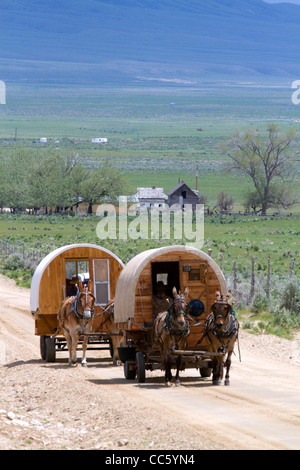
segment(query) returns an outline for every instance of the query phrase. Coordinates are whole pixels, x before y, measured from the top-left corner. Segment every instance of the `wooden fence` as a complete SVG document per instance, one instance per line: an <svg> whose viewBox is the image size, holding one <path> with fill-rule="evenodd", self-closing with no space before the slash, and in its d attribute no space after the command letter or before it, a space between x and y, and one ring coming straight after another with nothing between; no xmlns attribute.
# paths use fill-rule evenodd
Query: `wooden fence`
<svg viewBox="0 0 300 470"><path fill-rule="evenodd" d="M12 255L16 255L21 259L25 261L30 261L37 266L44 257L51 251L57 247L49 249L44 249L44 250L36 248L29 247L25 243L19 244L21 243L13 243L9 241L5 240L0 240L0 257L4 258Z"/></svg>

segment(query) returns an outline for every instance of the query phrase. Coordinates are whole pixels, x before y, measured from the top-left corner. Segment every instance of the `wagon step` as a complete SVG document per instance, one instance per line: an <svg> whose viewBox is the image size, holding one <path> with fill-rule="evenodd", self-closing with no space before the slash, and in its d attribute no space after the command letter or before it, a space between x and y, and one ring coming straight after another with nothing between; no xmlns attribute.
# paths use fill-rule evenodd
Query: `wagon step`
<svg viewBox="0 0 300 470"><path fill-rule="evenodd" d="M195 356L210 356L208 357L216 356L220 356L223 354L218 352L199 351L181 350L174 350L173 353L175 355Z"/></svg>

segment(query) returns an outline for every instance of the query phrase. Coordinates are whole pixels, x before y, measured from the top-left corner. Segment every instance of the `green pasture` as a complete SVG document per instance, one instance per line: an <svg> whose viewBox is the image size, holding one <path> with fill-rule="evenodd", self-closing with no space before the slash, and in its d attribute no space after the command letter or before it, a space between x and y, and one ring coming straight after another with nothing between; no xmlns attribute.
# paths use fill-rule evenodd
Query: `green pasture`
<svg viewBox="0 0 300 470"><path fill-rule="evenodd" d="M300 217L286 217L222 216L210 216L205 218L204 233L205 240L202 250L206 252L212 248L212 256L225 272L230 273L235 260L240 272L251 270L251 259L255 258L256 270L266 273L268 258L270 258L272 273L289 274L291 259L295 260L294 273L299 276L300 270L299 260L300 252ZM151 248L173 244L186 244L186 240L154 240L150 239L126 240L113 239L101 240L97 237L96 229L99 218L94 215L86 217L53 215L44 216L0 214L0 227L1 241L7 241L18 252L33 250L43 256L57 247L75 243L92 243L104 246L112 251L126 263L135 253Z"/></svg>
<svg viewBox="0 0 300 470"><path fill-rule="evenodd" d="M16 131L17 144L33 148L39 146L59 148L61 152L77 154L84 165L92 169L106 159L124 172L132 186L133 192L140 186L152 186L163 187L166 193L181 179L196 189L196 168L198 168L198 191L207 196L209 207L214 207L219 192L224 191L232 195L235 201L234 210L243 210L244 190L253 187L246 178L228 173L227 168L229 157L224 154L223 145L234 133L248 129L265 129L270 122L276 122L283 131L293 126L300 130L300 108L292 104L290 84L275 87L259 86L213 86L206 84L201 87L167 86L154 87L150 86L123 87L32 84L7 84L7 105L0 105L0 146L10 146L14 140ZM300 159L296 157L296 174L295 187L300 185ZM107 137L108 144L94 144L90 141L95 137ZM48 138L47 144L39 144L40 137ZM300 213L300 206L292 208L292 212ZM295 156L298 152L298 142L295 148Z"/></svg>

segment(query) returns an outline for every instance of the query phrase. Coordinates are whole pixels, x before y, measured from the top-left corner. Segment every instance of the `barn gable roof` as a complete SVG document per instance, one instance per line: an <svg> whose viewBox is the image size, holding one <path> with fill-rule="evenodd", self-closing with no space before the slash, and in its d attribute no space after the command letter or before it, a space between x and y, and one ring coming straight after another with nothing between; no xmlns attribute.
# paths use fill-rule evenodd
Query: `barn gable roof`
<svg viewBox="0 0 300 470"><path fill-rule="evenodd" d="M183 189L187 190L196 197L198 197L198 195L197 191L194 190L189 187L186 183L182 182L180 182L173 188L168 192L168 196L170 196L178 191L178 189Z"/></svg>

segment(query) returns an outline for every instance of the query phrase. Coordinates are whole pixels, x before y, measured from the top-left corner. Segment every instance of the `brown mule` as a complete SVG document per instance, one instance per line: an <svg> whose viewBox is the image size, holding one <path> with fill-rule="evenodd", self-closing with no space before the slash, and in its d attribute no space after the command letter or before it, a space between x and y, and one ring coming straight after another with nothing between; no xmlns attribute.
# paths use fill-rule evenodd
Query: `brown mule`
<svg viewBox="0 0 300 470"><path fill-rule="evenodd" d="M221 382L223 377L223 368L226 366L225 385L230 385L229 372L231 364L231 357L234 349L235 343L238 338L239 323L236 318L235 313L232 307L228 302L231 295L230 290L226 297L221 296L219 290L216 293L216 300L212 307L212 311L206 320L205 329L205 335L208 339L207 343L209 351L221 353L220 356L213 357L212 361L213 365L213 384L218 386Z"/></svg>
<svg viewBox="0 0 300 470"><path fill-rule="evenodd" d="M67 345L69 353L69 366L77 366L77 348L80 335L85 335L82 346L83 354L81 362L82 366L87 366L86 358L86 354L88 338L87 334L91 333L94 313L94 308L95 296L90 292L91 284L89 280L88 287L84 288L81 280L78 284L78 292L76 296L68 297L63 301L60 307L58 317L58 330L62 330L67 342Z"/></svg>
<svg viewBox="0 0 300 470"><path fill-rule="evenodd" d="M172 351L177 350L175 349L185 350L186 346L186 340L189 333L189 324L186 317L188 306L186 299L188 295L188 288L185 289L184 294L178 293L175 287L172 290L174 299L170 304L166 312L159 313L154 324L154 341L159 347L165 369L165 381L167 386L171 386L171 382L172 377L171 370L171 361ZM175 381L176 386L180 386L179 373L181 365L181 357L179 354L176 364L177 369Z"/></svg>

